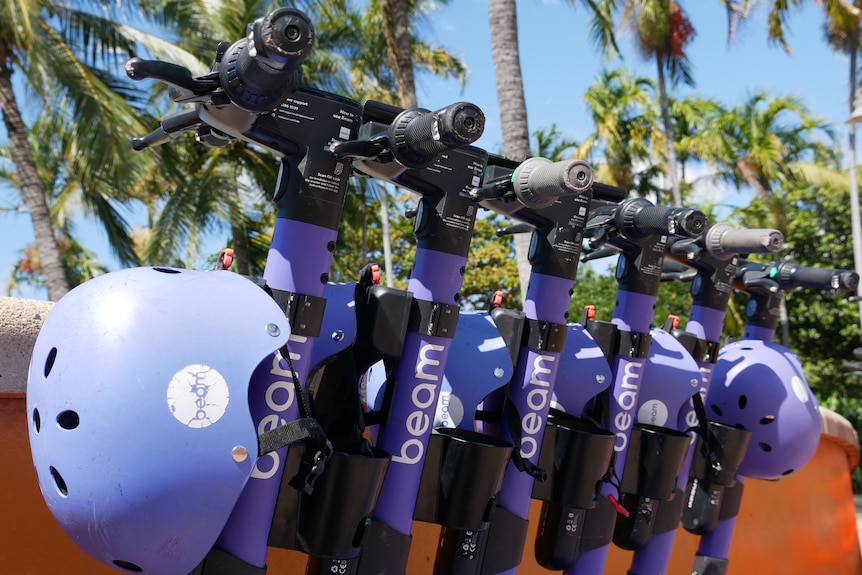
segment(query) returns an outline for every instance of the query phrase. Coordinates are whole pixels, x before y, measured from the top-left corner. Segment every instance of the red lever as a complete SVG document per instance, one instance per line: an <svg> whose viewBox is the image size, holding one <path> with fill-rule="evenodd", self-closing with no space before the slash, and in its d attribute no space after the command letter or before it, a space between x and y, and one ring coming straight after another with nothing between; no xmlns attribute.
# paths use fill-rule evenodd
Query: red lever
<svg viewBox="0 0 862 575"><path fill-rule="evenodd" d="M371 268L371 272L372 282L376 285L380 285L380 281L381 277L380 269L378 264L372 264Z"/></svg>
<svg viewBox="0 0 862 575"><path fill-rule="evenodd" d="M587 319L591 321L595 319L596 313L596 306L594 305L586 305L584 309L586 313Z"/></svg>
<svg viewBox="0 0 862 575"><path fill-rule="evenodd" d="M607 497L610 502L617 512L621 515L625 517L629 517L630 515L629 511L619 503L615 497L611 494L608 494Z"/></svg>
<svg viewBox="0 0 862 575"><path fill-rule="evenodd" d="M496 308L502 305L504 294L502 290L496 290L493 297L492 306Z"/></svg>
<svg viewBox="0 0 862 575"><path fill-rule="evenodd" d="M234 257L234 249L230 248L224 248L220 253L218 257L218 262L216 268L222 270L227 270L231 267Z"/></svg>

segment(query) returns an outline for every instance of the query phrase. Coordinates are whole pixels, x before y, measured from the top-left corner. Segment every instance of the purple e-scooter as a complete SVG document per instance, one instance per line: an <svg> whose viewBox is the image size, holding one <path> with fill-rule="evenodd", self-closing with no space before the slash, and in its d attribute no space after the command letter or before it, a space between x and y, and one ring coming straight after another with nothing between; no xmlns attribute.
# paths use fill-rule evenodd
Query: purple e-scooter
<svg viewBox="0 0 862 575"><path fill-rule="evenodd" d="M474 398L466 407L475 415L481 400L485 418L493 410L496 417L494 427L503 439L517 444L512 459L508 464L489 528L481 530L449 525L443 527L434 568L434 573L459 574L495 573L515 568L520 561L526 533L526 518L535 476L545 473L537 467L552 399L555 379L569 329L565 325L593 190L592 170L584 161L572 160L555 164L543 158L530 158L519 164L493 156L483 187L470 191L482 206L507 215L534 229L529 258L532 272L523 313L497 307L490 314L512 353L515 369L511 382L501 388L495 400L473 394L474 383L453 378L460 386L452 392ZM601 196L621 200L622 191L599 185ZM605 468L600 465L599 478Z"/></svg>
<svg viewBox="0 0 862 575"><path fill-rule="evenodd" d="M713 504L685 507L683 514L683 525L701 535L692 575L723 575L727 572L729 548L742 495L744 477L775 480L799 470L809 461L816 451L820 435L820 417L816 399L806 383L799 361L793 353L773 342L783 292L799 287L836 291L855 291L859 275L852 271L804 267L787 260L771 264L763 264L745 261L738 265L735 275L734 287L748 293L750 297L746 311L746 325L743 338L724 347L715 366L706 404L706 412L709 418L728 426L741 427L751 432L749 446L739 465L735 484L728 486L723 478L715 482L719 488L714 493L720 500L716 514ZM714 467L706 453L706 463L697 461L705 455L696 450L686 498L697 498L699 493L713 493L710 473L697 473L698 469Z"/></svg>
<svg viewBox="0 0 862 575"><path fill-rule="evenodd" d="M366 544L359 558L314 566L316 571L336 570L347 573L405 573L410 546L412 521L448 353L457 326L461 287L477 209L466 191L480 184L487 161L487 152L467 145L479 138L484 127L484 116L478 108L467 103L456 104L433 114L418 108L404 110L370 101L365 105L363 126L359 138L333 146L333 152L340 157L351 158L355 171L401 186L420 195L414 226L417 249L408 289L412 296L402 353L388 365L387 400L376 438L377 447L391 454L392 460L382 487L381 499L366 534Z"/></svg>
<svg viewBox="0 0 862 575"><path fill-rule="evenodd" d="M735 229L724 222L709 227L703 235L692 239L671 240L666 259L684 264L683 270L691 270L691 291L693 302L685 331L666 325L664 329L653 328L650 356L645 367L639 398L638 421L672 428L684 433L696 428L700 437L697 447L708 453L695 473L702 481L708 472L710 482L717 488L720 482L732 484L736 469L747 445L749 432L715 422L698 422L703 417L702 402L707 393L720 347L720 339L739 254L775 253L782 247L783 238L779 231L763 229ZM618 519L615 540L621 547L635 550L629 572L633 575L663 575L666 571L684 505L709 505L714 497L684 498L689 478L689 468L696 444L691 442L677 478L672 501L636 500L630 508L624 494L623 502L631 513L628 519Z"/></svg>
<svg viewBox="0 0 862 575"><path fill-rule="evenodd" d="M693 209L656 207L643 198L634 198L615 206L602 207L592 211L588 228L593 234L593 247L607 244L620 250L616 273L619 289L611 322L588 321L586 326L609 356L614 383L609 391L599 397L593 410L595 418L615 435L614 455L602 488L602 496L594 509L587 509L577 531L577 545L565 543L577 551L568 554L570 559L565 572L573 574L601 573L604 569L618 511L625 511L618 501L622 485L632 482L636 485L644 476L635 465L627 465L627 454L632 450L635 458L641 453L660 448L668 434L652 427L635 424L639 386L650 343L650 330L667 240L671 236L693 237L702 234L706 227L706 217ZM556 513L556 525L541 525L536 548L543 544L542 537L556 538L567 531L569 520L567 513ZM629 477L624 477L624 468L629 470ZM551 517L544 508L542 516ZM639 448L630 450L633 443Z"/></svg>

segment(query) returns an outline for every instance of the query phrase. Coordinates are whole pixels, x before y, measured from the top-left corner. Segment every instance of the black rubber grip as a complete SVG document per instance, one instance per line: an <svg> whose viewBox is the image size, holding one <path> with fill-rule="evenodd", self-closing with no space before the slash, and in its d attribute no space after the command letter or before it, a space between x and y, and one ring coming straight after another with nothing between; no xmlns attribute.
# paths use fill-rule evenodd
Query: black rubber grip
<svg viewBox="0 0 862 575"><path fill-rule="evenodd" d="M520 202L530 208L543 208L552 205L560 196L576 195L585 192L591 188L593 174L592 169L588 163L582 160L569 160L554 162L538 156L524 161L512 175L513 191Z"/></svg>
<svg viewBox="0 0 862 575"><path fill-rule="evenodd" d="M622 233L631 238L636 238L666 234L684 237L697 237L705 231L707 222L706 217L702 212L688 208L662 207L654 206L645 200L639 198L620 205L615 219Z"/></svg>
<svg viewBox="0 0 862 575"><path fill-rule="evenodd" d="M390 125L389 132L390 148L396 160L405 166L412 168L423 168L433 163L440 155L448 150L468 145L479 139L483 133L485 122L485 115L477 106L464 102L459 102L432 113L419 107L405 110L394 119Z"/></svg>
<svg viewBox="0 0 862 575"><path fill-rule="evenodd" d="M162 120L160 126L146 136L132 139L132 148L137 151L150 147L154 147L170 141L178 136L182 132L200 127L203 123L200 119L196 108L192 108L187 110L166 116Z"/></svg>
<svg viewBox="0 0 862 575"><path fill-rule="evenodd" d="M362 118L363 122L376 122L390 125L393 121L403 110L402 108L392 105L373 100L369 100L364 103L363 107Z"/></svg>
<svg viewBox="0 0 862 575"><path fill-rule="evenodd" d="M707 251L711 256L719 259L726 260L738 254L767 253L776 253L783 247L784 237L778 230L770 229L737 229L725 223L720 223L709 227L704 236L704 243Z"/></svg>
<svg viewBox="0 0 862 575"><path fill-rule="evenodd" d="M858 285L859 276L855 271L845 270L807 267L798 265L794 262L785 261L779 263L777 278L780 286L784 289L803 287L822 290L845 291L855 291Z"/></svg>
<svg viewBox="0 0 862 575"><path fill-rule="evenodd" d="M601 200L613 202L621 202L627 197L628 191L624 188L595 181L594 180L592 186L593 194L593 198L597 200Z"/></svg>
<svg viewBox="0 0 862 575"><path fill-rule="evenodd" d="M279 8L251 25L252 33L229 47L223 56L219 68L219 82L231 101L240 108L254 112L268 112L278 107L301 83L301 73L300 66L311 50L314 37L314 30L311 21L300 11L290 8Z"/></svg>

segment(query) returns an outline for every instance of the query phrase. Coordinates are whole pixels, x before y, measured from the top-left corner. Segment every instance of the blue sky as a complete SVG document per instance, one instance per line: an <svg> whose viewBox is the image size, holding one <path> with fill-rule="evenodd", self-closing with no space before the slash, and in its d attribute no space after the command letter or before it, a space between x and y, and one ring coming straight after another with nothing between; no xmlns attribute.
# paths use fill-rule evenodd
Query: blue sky
<svg viewBox="0 0 862 575"><path fill-rule="evenodd" d="M807 4L792 14L789 25L789 41L793 56L766 42L766 10L761 6L741 28L733 47L726 46L727 22L720 0L683 0L682 4L698 33L688 50L692 64L696 87L677 89L676 95L693 93L729 104L740 102L754 90L763 89L775 94L799 96L812 112L834 123L842 145L846 147L846 128L844 122L848 115L848 58L834 53L823 41L821 8ZM530 131L555 123L565 135L580 141L593 131L581 97L603 68L625 66L642 75L655 77L654 64L643 61L625 35L619 40L624 60L603 61L589 41L586 13L578 1L575 8L560 0L520 0L518 8L521 59ZM472 101L484 110L487 120L486 131L478 145L497 152L502 146L487 15L487 0L453 0L449 6L440 7L429 14L425 38L434 44L446 47L469 66L469 80L463 89L456 81L419 77L419 105L434 110L458 100ZM33 240L28 214L6 210L18 203L15 195L0 187L0 293L5 293L6 280L22 249ZM77 225L83 244L97 253L110 269L118 268L101 231L82 221ZM721 202L740 203L745 196L730 190L715 190ZM127 212L130 223L142 223L142 214ZM29 291L19 295L44 299L43 293ZM216 251L222 240L215 238L208 243ZM5 143L5 135L0 127L0 142Z"/></svg>

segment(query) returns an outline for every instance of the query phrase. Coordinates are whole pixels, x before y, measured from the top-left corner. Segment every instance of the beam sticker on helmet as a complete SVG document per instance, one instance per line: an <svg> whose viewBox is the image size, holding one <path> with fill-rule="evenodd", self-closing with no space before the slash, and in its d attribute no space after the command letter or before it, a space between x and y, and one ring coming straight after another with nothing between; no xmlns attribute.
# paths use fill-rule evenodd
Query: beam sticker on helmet
<svg viewBox="0 0 862 575"><path fill-rule="evenodd" d="M204 428L214 424L225 414L229 401L229 389L225 378L214 368L200 364L190 364L174 374L167 388L167 402L172 415L181 423L190 428Z"/></svg>

